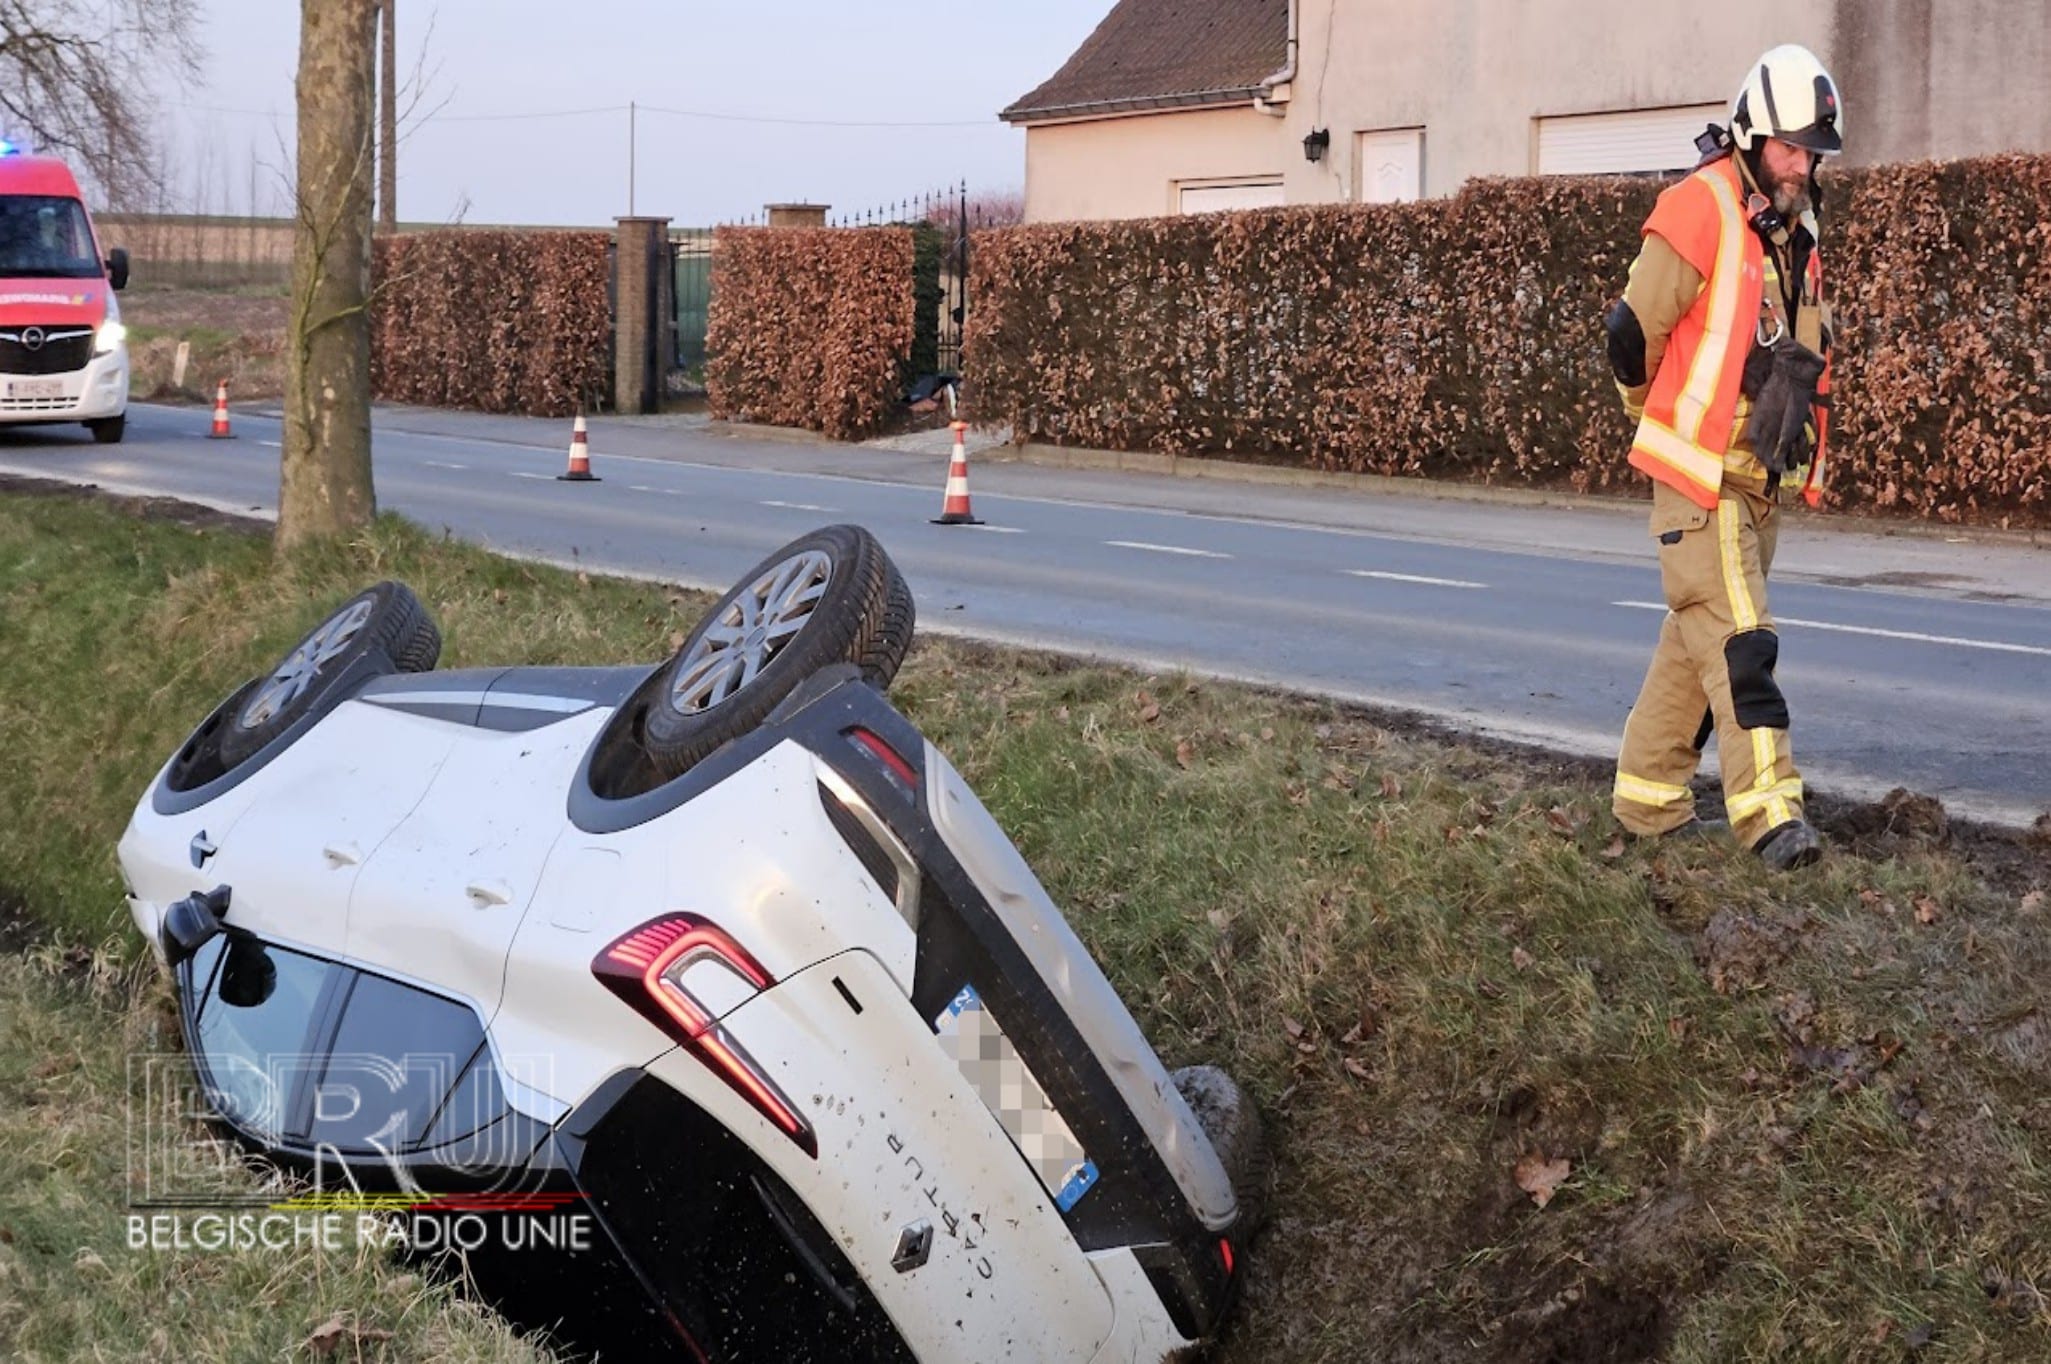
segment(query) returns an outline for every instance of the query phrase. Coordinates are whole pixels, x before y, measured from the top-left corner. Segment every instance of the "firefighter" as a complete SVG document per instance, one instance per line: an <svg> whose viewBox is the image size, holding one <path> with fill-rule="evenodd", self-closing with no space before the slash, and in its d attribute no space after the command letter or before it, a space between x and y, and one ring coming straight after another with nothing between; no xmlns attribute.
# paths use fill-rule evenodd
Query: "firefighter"
<svg viewBox="0 0 2051 1364"><path fill-rule="evenodd" d="M1840 151L1843 113L1835 83L1811 51L1789 44L1771 49L1749 70L1731 107L1728 128L1711 127L1697 142L1704 157L1693 174L1663 192L1646 223L1624 295L1604 316L1608 356L1628 414L1638 423L1629 463L1654 481L1650 532L1657 541L1667 613L1642 689L1626 723L1612 805L1625 830L1643 837L1705 832L1688 785L1711 732L1715 733L1730 831L1772 867L1786 871L1818 860L1823 845L1804 817L1803 787L1790 750L1788 709L1774 676L1780 646L1765 594L1786 495L1818 503L1824 480L1831 327L1817 245L1818 162Z"/></svg>

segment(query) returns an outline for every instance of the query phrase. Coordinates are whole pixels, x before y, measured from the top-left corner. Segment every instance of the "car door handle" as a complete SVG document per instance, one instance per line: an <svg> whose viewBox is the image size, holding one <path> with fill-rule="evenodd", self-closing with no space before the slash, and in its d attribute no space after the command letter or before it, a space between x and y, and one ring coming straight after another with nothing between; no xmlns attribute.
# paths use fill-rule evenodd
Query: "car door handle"
<svg viewBox="0 0 2051 1364"><path fill-rule="evenodd" d="M332 870L360 864L362 855L357 845L352 842L329 844L323 848L323 855Z"/></svg>
<svg viewBox="0 0 2051 1364"><path fill-rule="evenodd" d="M502 880L474 881L466 887L466 893L474 908L482 909L509 904L513 893L511 887Z"/></svg>

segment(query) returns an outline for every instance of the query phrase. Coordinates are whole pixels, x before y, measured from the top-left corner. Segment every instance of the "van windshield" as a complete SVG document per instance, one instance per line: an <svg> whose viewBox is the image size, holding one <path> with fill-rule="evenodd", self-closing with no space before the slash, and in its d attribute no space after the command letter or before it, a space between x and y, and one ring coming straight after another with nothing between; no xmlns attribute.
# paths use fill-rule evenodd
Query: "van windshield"
<svg viewBox="0 0 2051 1364"><path fill-rule="evenodd" d="M84 207L75 199L54 196L0 195L0 277L96 278L103 274Z"/></svg>

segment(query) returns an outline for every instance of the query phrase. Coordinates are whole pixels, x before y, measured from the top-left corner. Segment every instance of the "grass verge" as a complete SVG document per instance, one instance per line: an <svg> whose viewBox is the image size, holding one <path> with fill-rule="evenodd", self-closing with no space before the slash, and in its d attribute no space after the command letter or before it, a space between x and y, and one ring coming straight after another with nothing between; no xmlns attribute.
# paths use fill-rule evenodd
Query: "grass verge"
<svg viewBox="0 0 2051 1364"><path fill-rule="evenodd" d="M132 399L212 401L218 380L227 379L234 400L277 398L284 389L286 298L280 289L208 289L135 286L122 295L123 319L129 330ZM173 384L176 351L180 342L190 343L183 387Z"/></svg>
<svg viewBox="0 0 2051 1364"><path fill-rule="evenodd" d="M1216 1059L1248 1081L1268 1115L1281 1169L1270 1229L1251 1249L1245 1297L1221 1360L2041 1360L2051 1353L2051 1030L2042 982L2051 977L2051 855L2040 842L1949 828L1929 803L1819 808L1840 849L1818 869L1778 880L1724 845L1626 845L1589 767L1431 735L1325 704L929 639L900 676L895 700L958 763L1070 914L1170 1064ZM665 654L703 599L513 563L388 520L350 546L278 565L264 541L224 522L53 496L0 495L0 736L13 760L0 790L0 885L36 915L40 937L91 945L119 931L112 843L155 767L211 704L366 580L404 577L438 615L446 664L651 661ZM113 1293L72 1336L134 1349L154 1285L106 1230L121 1196L119 1169L81 1165L61 1193L29 1195L45 1220L69 1207L89 1230L0 1262L34 1290L0 1313L0 1355L73 1310L72 1294ZM83 1002L29 979L0 1064L5 1084L88 1043L112 1061L162 1005L158 987ZM321 1317L336 1268L302 1266L265 1280L307 1321ZM421 1358L439 1349L417 1335L370 1342L365 1357ZM105 1063L60 1076L88 1102L116 1081ZM75 1268L87 1250L114 1273L103 1287ZM381 1266L351 1282L371 1311Z"/></svg>

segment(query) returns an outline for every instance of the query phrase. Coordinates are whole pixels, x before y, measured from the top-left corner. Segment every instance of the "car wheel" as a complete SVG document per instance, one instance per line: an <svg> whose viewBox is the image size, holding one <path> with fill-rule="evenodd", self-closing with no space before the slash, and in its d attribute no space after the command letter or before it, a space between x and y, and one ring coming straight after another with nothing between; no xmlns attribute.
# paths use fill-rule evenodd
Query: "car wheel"
<svg viewBox="0 0 2051 1364"><path fill-rule="evenodd" d="M404 584L389 581L376 584L340 607L295 646L267 676L257 681L220 733L219 750L224 770L237 766L322 703L334 685L366 661L384 671L423 672L434 668L441 646L440 633L424 607Z"/></svg>
<svg viewBox="0 0 2051 1364"><path fill-rule="evenodd" d="M1264 1223L1273 1165L1261 1120L1252 1101L1222 1069L1214 1066L1194 1066L1176 1070L1171 1077L1177 1089L1193 1111L1224 1168L1240 1208L1232 1233L1242 1244L1256 1234Z"/></svg>
<svg viewBox="0 0 2051 1364"><path fill-rule="evenodd" d="M85 423L95 442L102 444L115 444L121 442L125 433L125 414L109 418L90 420Z"/></svg>
<svg viewBox="0 0 2051 1364"><path fill-rule="evenodd" d="M887 687L904 659L913 635L915 612L910 589L875 537L859 526L830 526L790 542L757 565L706 614L663 670L640 718L641 743L659 779L674 779L724 744L757 728L794 687L819 669L837 663L854 663L877 688Z"/></svg>

